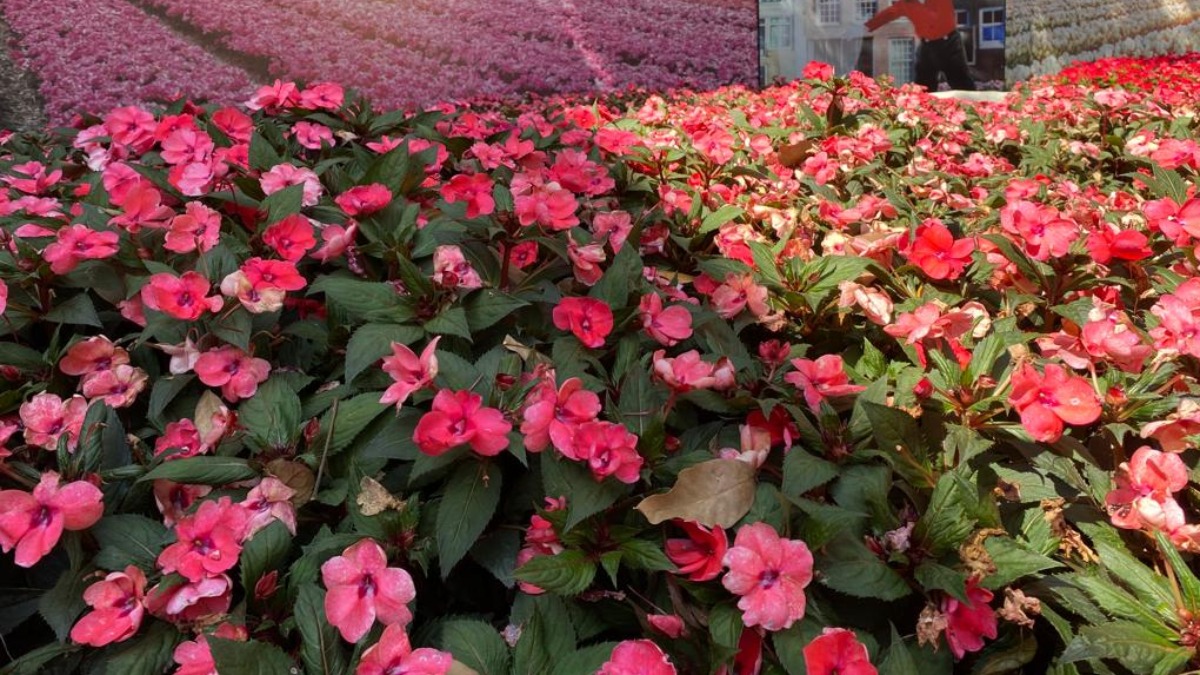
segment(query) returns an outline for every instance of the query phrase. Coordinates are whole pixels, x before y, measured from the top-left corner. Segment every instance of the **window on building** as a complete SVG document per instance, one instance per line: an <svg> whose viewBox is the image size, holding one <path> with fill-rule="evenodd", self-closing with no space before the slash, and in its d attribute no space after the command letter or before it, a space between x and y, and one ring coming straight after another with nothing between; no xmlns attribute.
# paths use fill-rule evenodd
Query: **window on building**
<svg viewBox="0 0 1200 675"><path fill-rule="evenodd" d="M966 9L955 9L957 26L962 27L969 26L970 22L970 11Z"/></svg>
<svg viewBox="0 0 1200 675"><path fill-rule="evenodd" d="M841 0L813 0L814 4L814 12L818 25L837 25L842 23L842 5Z"/></svg>
<svg viewBox="0 0 1200 675"><path fill-rule="evenodd" d="M794 22L792 15L783 17L766 17L765 34L763 44L765 49L772 50L791 49L793 45ZM760 20L760 31L764 29Z"/></svg>
<svg viewBox="0 0 1200 675"><path fill-rule="evenodd" d="M915 75L915 58L916 50L915 41L910 38L891 38L888 45L888 70L897 85L913 82Z"/></svg>
<svg viewBox="0 0 1200 675"><path fill-rule="evenodd" d="M984 49L995 48L1003 48L1005 37L1005 17L1003 8L986 8L980 10L979 18L979 47Z"/></svg>
<svg viewBox="0 0 1200 675"><path fill-rule="evenodd" d="M859 20L862 21L868 20L878 12L878 0L856 0L857 11Z"/></svg>
<svg viewBox="0 0 1200 675"><path fill-rule="evenodd" d="M974 32L970 23L970 10L958 9L956 13L957 28L963 43L967 59L968 65L975 65L977 53Z"/></svg>

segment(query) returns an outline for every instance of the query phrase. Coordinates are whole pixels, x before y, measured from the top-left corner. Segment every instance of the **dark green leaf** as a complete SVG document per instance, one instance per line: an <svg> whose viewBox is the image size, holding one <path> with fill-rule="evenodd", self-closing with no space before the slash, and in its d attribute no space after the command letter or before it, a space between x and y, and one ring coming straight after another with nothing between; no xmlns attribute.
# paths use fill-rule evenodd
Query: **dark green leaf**
<svg viewBox="0 0 1200 675"><path fill-rule="evenodd" d="M470 331L476 333L489 328L503 319L510 316L519 309L528 305L529 303L508 294L488 289L483 289L473 294L465 301L463 306Z"/></svg>
<svg viewBox="0 0 1200 675"><path fill-rule="evenodd" d="M90 296L86 293L80 293L55 306L44 316L44 320L53 323L103 327Z"/></svg>
<svg viewBox="0 0 1200 675"><path fill-rule="evenodd" d="M873 598L889 601L910 595L911 590L902 577L873 553L860 540L844 537L830 543L816 568L823 572L822 583L830 588L854 597Z"/></svg>
<svg viewBox="0 0 1200 675"><path fill-rule="evenodd" d="M461 465L448 481L443 499L438 509L436 535L439 563L443 578L447 577L452 569L473 546L493 516L500 499L502 484L502 475L498 466L493 463L468 462Z"/></svg>
<svg viewBox="0 0 1200 675"><path fill-rule="evenodd" d="M345 366L345 379L347 383L352 382L358 374L377 362L383 357L392 354L391 344L396 343L410 346L424 335L421 329L411 326L372 323L364 325L356 330L347 344Z"/></svg>
<svg viewBox="0 0 1200 675"><path fill-rule="evenodd" d="M786 456L783 463L783 472L782 491L785 496L793 498L798 498L811 490L827 483L837 477L837 466L822 458L817 457L807 452L803 448L794 447Z"/></svg>
<svg viewBox="0 0 1200 675"><path fill-rule="evenodd" d="M109 675L161 675L173 663L172 654L177 644L184 639L184 635L173 625L158 621L150 621L148 627L143 627L140 633L126 642L115 644L104 656L104 674Z"/></svg>
<svg viewBox="0 0 1200 675"><path fill-rule="evenodd" d="M290 552L292 536L285 525L280 520L273 520L270 524L256 533L244 546L239 560L242 585L247 589L253 589L261 577L269 571L282 568Z"/></svg>
<svg viewBox="0 0 1200 675"><path fill-rule="evenodd" d="M38 612L54 631L58 641L65 641L76 620L87 607L82 597L85 589L91 584L85 580L81 570L65 570L59 577L56 585L41 596L38 606Z"/></svg>
<svg viewBox="0 0 1200 675"><path fill-rule="evenodd" d="M122 570L128 565L135 565L143 569L152 569L167 539L167 531L160 521L134 514L121 514L104 517L91 528L90 532L100 546L100 550L95 559L97 565L108 570Z"/></svg>
<svg viewBox="0 0 1200 675"><path fill-rule="evenodd" d="M1021 543L1006 537L991 537L985 541L984 545L997 569L995 573L984 580L984 586L993 589L1001 588L1024 576L1062 566L1057 561L1036 552Z"/></svg>
<svg viewBox="0 0 1200 675"><path fill-rule="evenodd" d="M459 306L452 306L444 309L441 313L424 323L424 330L431 335L452 335L472 341L472 334L465 310Z"/></svg>
<svg viewBox="0 0 1200 675"><path fill-rule="evenodd" d="M480 675L506 675L509 659L509 649L496 629L483 621L464 619L454 619L443 622L440 628L441 637L439 645L442 650L450 652L456 660L473 669Z"/></svg>
<svg viewBox="0 0 1200 675"><path fill-rule="evenodd" d="M238 410L239 423L247 430L248 437L257 443L261 449L283 450L295 447L299 440L301 432L301 403L295 391L278 376L273 376L258 387L255 395L241 404Z"/></svg>
<svg viewBox="0 0 1200 675"><path fill-rule="evenodd" d="M211 651L216 669L221 675L285 675L293 670L294 664L284 652L274 645L253 640L242 642L218 638L210 635L207 639Z"/></svg>
<svg viewBox="0 0 1200 675"><path fill-rule="evenodd" d="M518 568L515 573L516 578L554 593L565 596L574 596L585 590L592 584L597 572L596 563L588 558L582 551L568 550L556 555L547 555L537 556Z"/></svg>
<svg viewBox="0 0 1200 675"><path fill-rule="evenodd" d="M197 456L183 459L166 461L142 476L139 480L144 481L163 479L184 483L220 486L257 477L258 473L243 459L231 457L207 456Z"/></svg>
<svg viewBox="0 0 1200 675"><path fill-rule="evenodd" d="M269 195L262 202L260 207L268 213L264 224L270 225L279 222L288 216L300 213L302 207L304 184L292 184Z"/></svg>
<svg viewBox="0 0 1200 675"><path fill-rule="evenodd" d="M348 447L367 426L388 407L379 403L380 396L379 392L368 392L342 401L332 407L320 419L320 430L311 447L319 449L323 453L327 452L331 456Z"/></svg>
<svg viewBox="0 0 1200 675"><path fill-rule="evenodd" d="M615 480L597 481L593 476L590 470L576 463L559 459L551 454L542 454L541 465L546 495L553 497L567 496L568 512L564 526L564 532L568 531L588 517L610 506L629 490L627 486Z"/></svg>
<svg viewBox="0 0 1200 675"><path fill-rule="evenodd" d="M324 593L314 584L305 584L300 588L295 605L295 613L296 623L302 637L300 655L308 675L340 675L347 670L347 657L341 643L339 633L326 619L324 607Z"/></svg>

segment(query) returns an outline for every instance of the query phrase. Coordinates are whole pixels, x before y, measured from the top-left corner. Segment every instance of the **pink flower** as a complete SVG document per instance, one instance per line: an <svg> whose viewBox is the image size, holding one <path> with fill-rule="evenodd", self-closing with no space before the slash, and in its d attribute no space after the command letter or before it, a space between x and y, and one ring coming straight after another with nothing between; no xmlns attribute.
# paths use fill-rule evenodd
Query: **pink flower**
<svg viewBox="0 0 1200 675"><path fill-rule="evenodd" d="M168 220L175 214L172 209L162 204L162 195L156 187L144 181L135 184L126 195L121 205L122 214L111 219L109 224L123 229L131 233L137 233L144 227L158 229L165 227Z"/></svg>
<svg viewBox="0 0 1200 675"><path fill-rule="evenodd" d="M178 459L195 456L202 453L204 449L198 429L189 418L168 423L163 434L156 439L154 455L158 456L170 451L175 450L168 459Z"/></svg>
<svg viewBox="0 0 1200 675"><path fill-rule="evenodd" d="M129 564L123 572L111 572L104 579L89 586L83 596L84 601L94 609L84 616L75 624L70 633L71 640L77 643L98 647L125 640L133 636L140 626L144 613L143 601L146 583L145 574L137 567Z"/></svg>
<svg viewBox="0 0 1200 675"><path fill-rule="evenodd" d="M299 93L299 107L310 110L324 110L333 112L339 110L344 103L344 90L342 86L331 82L319 82L311 85Z"/></svg>
<svg viewBox="0 0 1200 675"><path fill-rule="evenodd" d="M392 377L394 384L388 387L379 402L384 405L395 403L398 411L411 394L432 384L438 373L438 361L436 355L436 349L440 335L429 342L419 357L408 346L398 343L391 343L392 355L383 358L383 370Z"/></svg>
<svg viewBox="0 0 1200 675"><path fill-rule="evenodd" d="M152 275L147 284L142 287L140 294L145 307L184 321L194 321L208 312L219 312L225 303L220 296L208 296L211 286L209 280L195 271L189 271L178 277L168 273L160 273Z"/></svg>
<svg viewBox="0 0 1200 675"><path fill-rule="evenodd" d="M296 491L289 487L277 478L268 476L262 479L247 495L241 505L249 515L246 530L245 538L250 539L259 531L275 520L282 522L294 537L296 530L296 509L290 500L296 495Z"/></svg>
<svg viewBox="0 0 1200 675"><path fill-rule="evenodd" d="M677 675L677 670L665 653L652 640L625 640L614 648L609 660L601 666L595 675Z"/></svg>
<svg viewBox="0 0 1200 675"><path fill-rule="evenodd" d="M161 582L149 590L145 599L146 609L153 615L168 621L180 623L196 622L227 613L231 605L233 585L228 575L223 574L205 577L195 582L188 581L173 577Z"/></svg>
<svg viewBox="0 0 1200 675"><path fill-rule="evenodd" d="M864 386L850 384L849 378L845 371L842 356L831 354L822 356L815 360L798 358L791 361L796 370L783 376L786 381L801 389L806 403L814 413L819 412L821 403L828 398L834 398L856 394L865 390Z"/></svg>
<svg viewBox="0 0 1200 675"><path fill-rule="evenodd" d="M664 346L671 347L691 337L693 333L691 312L681 305L674 305L664 309L662 299L657 293L648 293L641 298L639 309L643 327L648 335Z"/></svg>
<svg viewBox="0 0 1200 675"><path fill-rule="evenodd" d="M145 388L148 383L148 375L142 369L127 365L118 365L110 369L96 372L84 377L81 383L81 390L84 396L90 400L101 399L108 405L114 408L122 408L133 404L137 397Z"/></svg>
<svg viewBox="0 0 1200 675"><path fill-rule="evenodd" d="M356 643L368 632L377 618L386 626L396 625L402 629L413 618L407 606L415 597L416 593L411 576L404 569L388 567L384 550L373 539L364 539L347 548L342 554L326 561L321 568L323 582L328 590L324 602L326 617L347 642Z"/></svg>
<svg viewBox="0 0 1200 675"><path fill-rule="evenodd" d="M1079 425L1088 425L1098 420L1102 411L1100 401L1091 384L1083 378L1068 374L1063 367L1056 364L1046 364L1044 375L1039 374L1033 366L1024 362L1012 374L1012 389L1009 400L1020 416L1022 424L1035 440L1050 443L1058 441L1063 434L1064 424Z"/></svg>
<svg viewBox="0 0 1200 675"><path fill-rule="evenodd" d="M613 475L618 481L628 484L637 483L644 460L637 452L638 437L630 432L622 425L609 422L599 421L586 423L577 427L573 439L574 447L570 454L587 463L595 478L599 481Z"/></svg>
<svg viewBox="0 0 1200 675"><path fill-rule="evenodd" d="M1170 351L1200 357L1200 278L1191 278L1178 285L1173 293L1162 296L1150 310L1159 320L1159 324L1149 331L1156 349L1163 351Z"/></svg>
<svg viewBox="0 0 1200 675"><path fill-rule="evenodd" d="M1194 399L1183 399L1180 403L1178 409L1164 419L1148 423L1143 426L1140 435L1144 438L1152 438L1158 442L1164 451L1171 452L1182 452L1188 448L1195 447L1195 443L1188 440L1192 436L1200 435L1200 403Z"/></svg>
<svg viewBox="0 0 1200 675"><path fill-rule="evenodd" d="M245 105L249 110L265 110L269 112L278 112L279 108L293 107L297 106L299 101L299 93L295 82L286 82L276 79L273 84L261 86Z"/></svg>
<svg viewBox="0 0 1200 675"><path fill-rule="evenodd" d="M182 484L162 479L156 479L153 485L153 491L156 505L163 516L164 524L168 527L173 527L176 522L187 514L193 504L213 490L210 486Z"/></svg>
<svg viewBox="0 0 1200 675"><path fill-rule="evenodd" d="M479 275L465 258L460 248L455 245L444 245L436 247L433 258L433 266L434 272L432 279L436 284L448 288L476 289L482 287L483 283Z"/></svg>
<svg viewBox="0 0 1200 675"><path fill-rule="evenodd" d="M603 347L606 338L614 327L614 318L611 308L603 301L588 297L567 297L562 299L552 312L553 324L560 330L569 330L586 346L593 349Z"/></svg>
<svg viewBox="0 0 1200 675"><path fill-rule="evenodd" d="M363 653L362 659L356 670L354 675L446 675L454 662L451 654L430 648L419 648L413 651L404 627L397 625L388 625L384 630L378 642Z"/></svg>
<svg viewBox="0 0 1200 675"><path fill-rule="evenodd" d="M652 630L654 630L672 639L676 639L684 635L686 629L682 619L678 615L672 614L647 614L646 619Z"/></svg>
<svg viewBox="0 0 1200 675"><path fill-rule="evenodd" d="M24 429L25 440L28 444L42 447L48 450L56 450L61 435L66 434L68 450L73 450L79 437L88 405L87 401L81 396L75 396L65 401L53 394L42 391L20 406L19 413Z"/></svg>
<svg viewBox="0 0 1200 675"><path fill-rule="evenodd" d="M61 485L59 473L49 471L43 474L31 494L18 490L0 490L0 548L6 553L16 548L15 563L24 568L31 567L54 548L64 530L75 531L88 529L100 519L103 513L102 493L97 487L86 481L76 481Z"/></svg>
<svg viewBox="0 0 1200 675"><path fill-rule="evenodd" d="M458 174L453 177L441 187L440 193L447 203L466 202L466 217L470 219L490 215L496 210L492 192L494 186L487 174L480 173L471 175L463 174Z"/></svg>
<svg viewBox="0 0 1200 675"><path fill-rule="evenodd" d="M282 220L271 225L263 232L263 242L274 250L278 256L293 263L302 259L307 252L316 246L315 232L312 222L305 216L298 214L292 214Z"/></svg>
<svg viewBox="0 0 1200 675"><path fill-rule="evenodd" d="M296 291L304 288L308 284L304 277L300 274L294 262L288 261L267 260L257 257L247 259L240 268L254 290L260 292L266 289L279 289L285 291Z"/></svg>
<svg viewBox="0 0 1200 675"><path fill-rule="evenodd" d="M613 252L620 252L633 228L632 218L628 212L623 211L599 212L594 216L592 230L597 239L607 236Z"/></svg>
<svg viewBox="0 0 1200 675"><path fill-rule="evenodd" d="M579 245L572 237L568 237L568 258L571 262L575 279L588 286L593 286L603 277L603 271L601 264L607 259L602 243L593 243L585 245Z"/></svg>
<svg viewBox="0 0 1200 675"><path fill-rule="evenodd" d="M9 289L7 283L0 279L0 315L3 315L7 308L7 305L9 293Z"/></svg>
<svg viewBox="0 0 1200 675"><path fill-rule="evenodd" d="M877 670L870 662L867 649L857 638L853 631L841 628L826 627L821 634L804 647L803 652L808 675L877 675Z"/></svg>
<svg viewBox="0 0 1200 675"><path fill-rule="evenodd" d="M724 319L733 319L747 307L753 315L760 318L769 314L769 308L767 304L768 294L766 287L754 283L752 277L748 275L730 275L725 282L716 288L711 295L710 300L716 313Z"/></svg>
<svg viewBox="0 0 1200 675"><path fill-rule="evenodd" d="M1163 503L1172 498L1172 494L1185 488L1188 483L1188 469L1178 454L1162 452L1143 445L1132 456L1130 460L1120 465L1116 478L1116 488L1107 495L1105 501L1114 525L1126 529L1141 529L1144 525L1142 513L1146 512L1152 515L1163 507L1146 504L1144 500Z"/></svg>
<svg viewBox="0 0 1200 675"><path fill-rule="evenodd" d="M331 147L335 144L333 132L329 127L319 124L300 120L293 125L292 130L298 143L303 147L312 150L319 150L326 146Z"/></svg>
<svg viewBox="0 0 1200 675"><path fill-rule="evenodd" d="M844 281L839 284L839 294L838 306L844 308L858 306L872 323L885 326L891 323L894 306L890 297L884 292L872 287L864 286L852 281Z"/></svg>
<svg viewBox="0 0 1200 675"><path fill-rule="evenodd" d="M552 231L561 231L569 229L580 223L576 214L578 203L573 194L556 182L546 182L540 179L531 179L528 175L521 173L514 176L511 183L515 212L521 225L526 226L538 225Z"/></svg>
<svg viewBox="0 0 1200 675"><path fill-rule="evenodd" d="M335 203L348 215L352 217L366 216L384 209L394 199L391 191L384 185L377 183L373 183L368 185L354 186L334 199Z"/></svg>
<svg viewBox="0 0 1200 675"><path fill-rule="evenodd" d="M581 425L596 420L601 410L601 403L598 395L583 388L582 380L575 378L567 379L556 391L552 378L542 382L530 392L523 413L523 422L519 430L524 437L525 447L531 452L540 452L552 443L557 450L572 459L580 459L574 455L574 431Z"/></svg>
<svg viewBox="0 0 1200 675"><path fill-rule="evenodd" d="M162 141L160 154L164 162L172 165L192 163L206 163L210 160L215 144L209 135L192 127L181 127L167 135Z"/></svg>
<svg viewBox="0 0 1200 675"><path fill-rule="evenodd" d="M358 228L358 224L351 220L347 226L335 225L327 225L321 229L322 245L310 254L315 259L325 262L332 258L342 256L350 245L354 243Z"/></svg>
<svg viewBox="0 0 1200 675"><path fill-rule="evenodd" d="M932 219L923 223L918 227L914 241L910 244L903 240L902 252L906 255L911 263L919 267L931 280L954 280L960 277L965 268L971 261L971 255L975 248L973 239L955 239L949 229L937 219Z"/></svg>
<svg viewBox="0 0 1200 675"><path fill-rule="evenodd" d="M141 153L150 149L154 142L154 134L157 127L157 123L152 113L135 106L129 106L112 110L104 119L104 127L114 142L123 145L131 146L135 152Z"/></svg>
<svg viewBox="0 0 1200 675"><path fill-rule="evenodd" d="M442 389L435 395L431 411L422 416L414 431L414 440L422 452L429 455L438 456L459 445L468 444L477 453L484 456L495 456L509 446L508 434L512 427L499 410L482 406L482 396L468 390L454 392L448 389Z"/></svg>
<svg viewBox="0 0 1200 675"><path fill-rule="evenodd" d="M1072 243L1079 237L1080 229L1077 224L1062 217L1055 208L1021 200L1003 206L1000 212L1000 219L1003 229L1033 258L1044 262L1053 257L1061 257L1067 254Z"/></svg>
<svg viewBox="0 0 1200 675"><path fill-rule="evenodd" d="M703 361L698 350L690 350L676 357L665 357L665 350L656 350L652 357L653 375L673 390L682 394L694 390L714 389L720 391L730 389L736 385L734 368L731 361L726 357L720 357L715 364Z"/></svg>
<svg viewBox="0 0 1200 675"><path fill-rule="evenodd" d="M270 195L292 185L303 185L302 206L309 207L314 206L318 203L323 190L318 177L311 169L285 164L277 164L261 176L260 185L265 195Z"/></svg>
<svg viewBox="0 0 1200 675"><path fill-rule="evenodd" d="M179 666L172 675L217 675L215 662L205 634L201 634L193 641L182 641L175 649L173 653L173 660ZM247 630L243 627L236 627L228 623L223 623L213 633L214 637L245 642L248 637Z"/></svg>
<svg viewBox="0 0 1200 675"><path fill-rule="evenodd" d="M78 266L82 261L92 259L103 259L114 256L119 249L119 236L117 232L101 232L93 230L82 224L66 225L57 231L55 242L48 245L42 253L42 258L50 264L51 271L60 275L67 274Z"/></svg>
<svg viewBox="0 0 1200 675"><path fill-rule="evenodd" d="M984 638L995 639L997 635L997 621L995 613L989 605L993 597L993 592L979 587L979 578L972 576L966 584L966 592L969 602L963 602L949 595L942 600L941 611L947 618L946 639L956 659L961 659L966 653L977 651L983 648Z"/></svg>
<svg viewBox="0 0 1200 675"><path fill-rule="evenodd" d="M237 270L227 275L221 282L220 287L223 296L236 298L247 311L253 314L258 314L277 311L283 307L287 294L285 290L269 284L262 284L260 288L256 288L254 283L243 270Z"/></svg>
<svg viewBox="0 0 1200 675"><path fill-rule="evenodd" d="M74 344L67 350L67 354L59 361L59 369L65 374L73 376L82 376L101 371L107 370L115 366L129 364L129 353L124 349L116 346L109 338L101 335L88 338Z"/></svg>
<svg viewBox="0 0 1200 675"><path fill-rule="evenodd" d="M194 514L179 519L175 526L176 542L166 547L158 556L158 565L165 573L178 572L189 581L198 582L205 578L222 574L237 565L250 516L242 505L232 503L229 497L222 497L216 501L204 501Z"/></svg>
<svg viewBox="0 0 1200 675"><path fill-rule="evenodd" d="M196 361L195 371L203 384L212 387L221 387L223 398L232 402L253 396L259 384L267 379L271 368L270 363L263 359L253 357L234 346L227 345L202 353Z"/></svg>
<svg viewBox="0 0 1200 675"><path fill-rule="evenodd" d="M743 622L747 627L760 626L769 631L785 630L804 617L806 604L804 589L812 580L813 557L804 541L782 539L770 525L763 523L744 525L738 532L734 544L725 554L723 564L730 569L722 579L723 587L741 598L737 606L743 611Z"/></svg>
<svg viewBox="0 0 1200 675"><path fill-rule="evenodd" d="M198 250L205 253L215 247L219 240L221 218L217 212L200 202L190 200L185 207L185 213L177 215L170 220L165 238L164 248L177 253L188 253Z"/></svg>
<svg viewBox="0 0 1200 675"><path fill-rule="evenodd" d="M677 538L668 539L665 544L665 554L678 568L678 574L686 574L691 581L704 582L716 578L723 570L723 560L728 548L728 539L725 531L719 527L708 528L692 521L676 520L675 524L682 528L687 535L687 539Z"/></svg>

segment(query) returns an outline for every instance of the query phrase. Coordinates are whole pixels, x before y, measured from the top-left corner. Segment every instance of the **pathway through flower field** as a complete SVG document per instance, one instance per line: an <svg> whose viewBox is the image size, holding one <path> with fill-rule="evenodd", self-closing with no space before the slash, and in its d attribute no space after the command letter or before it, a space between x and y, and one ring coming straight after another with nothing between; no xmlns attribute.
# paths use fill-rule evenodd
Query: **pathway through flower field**
<svg viewBox="0 0 1200 675"><path fill-rule="evenodd" d="M10 27L0 18L0 45L5 46L0 51L0 130L25 131L45 126L46 120L42 103L37 93L37 86L33 74L18 62L16 51L8 47L14 43Z"/></svg>

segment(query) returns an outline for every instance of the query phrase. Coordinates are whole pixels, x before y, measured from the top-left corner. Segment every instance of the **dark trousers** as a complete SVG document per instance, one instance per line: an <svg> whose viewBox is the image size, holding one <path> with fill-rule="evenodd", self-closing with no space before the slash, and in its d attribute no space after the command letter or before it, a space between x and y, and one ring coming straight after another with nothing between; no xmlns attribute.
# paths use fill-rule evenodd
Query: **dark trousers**
<svg viewBox="0 0 1200 675"><path fill-rule="evenodd" d="M915 82L926 87L931 92L938 91L938 75L943 72L951 89L972 91L976 89L975 83L969 72L964 46L959 32L955 30L947 37L937 40L923 40L917 50L915 69Z"/></svg>

